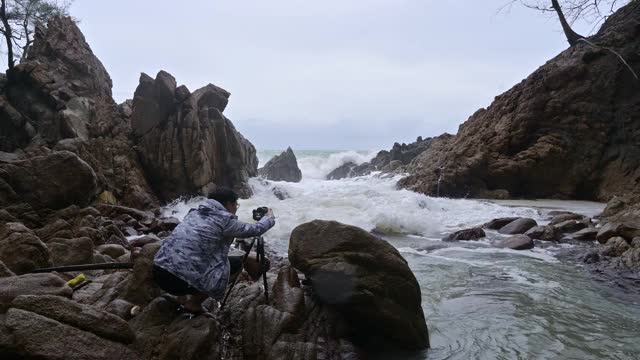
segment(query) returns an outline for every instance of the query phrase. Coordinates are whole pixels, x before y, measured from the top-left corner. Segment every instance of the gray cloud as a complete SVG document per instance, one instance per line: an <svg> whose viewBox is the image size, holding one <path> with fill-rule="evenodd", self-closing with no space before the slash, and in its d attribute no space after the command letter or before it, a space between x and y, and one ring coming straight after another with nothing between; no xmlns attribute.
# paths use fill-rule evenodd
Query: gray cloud
<svg viewBox="0 0 640 360"><path fill-rule="evenodd" d="M192 90L211 82L232 92L230 105L226 113L246 136L260 148L282 148L288 145L310 149L368 149L387 148L396 141L413 141L418 136L434 136L446 131L452 132L478 108L488 106L493 97L506 90L567 46L555 20L516 6L510 14L495 14L506 0L476 1L381 0L269 1L252 0L232 1L205 0L184 2L140 0L133 2L115 1L77 1L70 11L82 21L80 25L89 43L108 69L114 81L114 97L119 101L132 97L141 71L154 75L160 68L168 71Z"/></svg>

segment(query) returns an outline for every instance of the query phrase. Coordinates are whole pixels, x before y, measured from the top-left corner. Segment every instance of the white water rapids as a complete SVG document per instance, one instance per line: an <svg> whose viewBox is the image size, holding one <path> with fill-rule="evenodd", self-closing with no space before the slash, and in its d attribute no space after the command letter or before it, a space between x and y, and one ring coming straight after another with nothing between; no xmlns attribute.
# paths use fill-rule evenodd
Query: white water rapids
<svg viewBox="0 0 640 360"><path fill-rule="evenodd" d="M562 255L576 246L565 244L537 244L535 249L523 251L499 249L490 245L502 236L492 231L485 240L444 243L439 240L447 233L482 224L494 218L515 216L530 217L543 224L548 221L548 212L552 210L568 210L590 216L600 213L605 205L597 203L566 201L511 201L497 202L432 198L405 190L396 189L397 177L374 175L349 179L328 181L323 179L326 174L347 161L362 163L374 156L375 152L296 152L304 179L299 183L273 182L251 179L252 198L240 201L239 218L250 222L251 210L262 205L272 208L276 216L276 226L265 235L266 243L286 257L290 232L298 225L316 219L334 220L377 232L402 252L420 283L425 314L430 331L433 350L408 357L412 359L431 359L602 358L631 359L640 352L640 342L635 338L640 331L640 304L626 292L596 281L579 263L563 260ZM165 209L165 214L181 219L191 207L195 207L201 199L194 199L187 202L177 202ZM261 165L278 151L264 151L259 153ZM279 201L272 191L277 187L289 197Z"/></svg>

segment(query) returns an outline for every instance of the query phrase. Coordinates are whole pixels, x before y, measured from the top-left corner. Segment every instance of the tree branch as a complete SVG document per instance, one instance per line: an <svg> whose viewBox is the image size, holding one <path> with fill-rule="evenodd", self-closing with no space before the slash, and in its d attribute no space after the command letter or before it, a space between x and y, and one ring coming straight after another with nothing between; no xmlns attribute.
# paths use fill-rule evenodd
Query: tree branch
<svg viewBox="0 0 640 360"><path fill-rule="evenodd" d="M577 41L582 41L594 47L604 49L616 55L627 68L629 70L636 80L640 80L638 76L631 66L628 63L623 57L623 56L611 48L597 45L590 41L585 38L582 38Z"/></svg>

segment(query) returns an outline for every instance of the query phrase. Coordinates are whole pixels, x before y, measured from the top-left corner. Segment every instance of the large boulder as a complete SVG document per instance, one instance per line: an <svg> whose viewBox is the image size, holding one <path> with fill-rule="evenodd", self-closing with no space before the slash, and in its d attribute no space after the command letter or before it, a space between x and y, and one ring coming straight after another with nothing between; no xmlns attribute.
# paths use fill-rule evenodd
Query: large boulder
<svg viewBox="0 0 640 360"><path fill-rule="evenodd" d="M481 197L489 191L503 189L513 197L534 198L576 198L608 201L613 195L637 191L640 174L640 158L636 140L640 135L640 118L635 115L640 105L640 84L626 66L640 70L640 57L635 56L640 45L637 24L640 19L640 9L635 2L631 2L606 19L596 35L588 39L597 46L582 42L568 48L542 66L525 79L495 99L487 108L478 110L461 126L455 136L439 145L433 143L407 167L412 175L400 181L399 186L425 194L452 197ZM622 62L619 56L625 57L626 64Z"/></svg>
<svg viewBox="0 0 640 360"><path fill-rule="evenodd" d="M130 350L123 344L106 339L92 333L36 313L15 308L11 308L7 313L5 325L11 333L14 341L9 347L10 351L18 354L21 358L30 359L65 360L91 360L136 359L140 358L136 353Z"/></svg>
<svg viewBox="0 0 640 360"><path fill-rule="evenodd" d="M134 339L134 335L127 322L116 316L104 311L98 310L90 306L83 305L63 297L50 295L22 295L15 298L12 303L12 307L32 312L95 334L104 338L123 343L132 343Z"/></svg>
<svg viewBox="0 0 640 360"><path fill-rule="evenodd" d="M276 181L300 182L302 178L302 174L298 166L296 157L290 146L285 151L269 160L264 166L258 170L258 174L266 179Z"/></svg>
<svg viewBox="0 0 640 360"><path fill-rule="evenodd" d="M65 281L58 276L51 273L44 273L40 274L26 274L24 275L0 278L0 313L4 312L8 309L15 298L21 295L54 295L58 296L71 297L73 292L71 288L67 286Z"/></svg>
<svg viewBox="0 0 640 360"><path fill-rule="evenodd" d="M406 261L395 248L388 243L359 228L332 221L317 220L297 226L292 232L289 247L289 260L293 266L303 272L312 283L313 289L322 302L334 306L339 309L351 327L354 341L368 347L396 346L402 348L425 348L429 346L428 332L421 304L421 292L415 277L409 268Z"/></svg>
<svg viewBox="0 0 640 360"><path fill-rule="evenodd" d="M515 235L501 241L497 245L497 247L510 249L517 250L526 250L534 248L534 242L529 236L525 235Z"/></svg>
<svg viewBox="0 0 640 360"><path fill-rule="evenodd" d="M11 271L17 274L23 274L38 268L47 267L52 265L50 253L48 248L34 232L24 226L23 224L14 222L5 224L0 226L0 261L4 263Z"/></svg>
<svg viewBox="0 0 640 360"><path fill-rule="evenodd" d="M494 230L498 230L503 227L516 220L520 218L516 217L506 217L504 218L497 218L490 221L481 226L484 228Z"/></svg>
<svg viewBox="0 0 640 360"><path fill-rule="evenodd" d="M471 240L477 240L485 237L486 235L483 229L479 228L472 228L458 231L450 234L446 236L441 240L445 241Z"/></svg>
<svg viewBox="0 0 640 360"><path fill-rule="evenodd" d="M621 237L615 237L609 239L605 245L600 251L601 255L613 257L618 257L624 254L624 253L631 248L625 239Z"/></svg>
<svg viewBox="0 0 640 360"><path fill-rule="evenodd" d="M34 206L41 206L53 209L60 209L74 204L82 206L88 205L97 194L97 180L95 172L88 164L73 153L66 151L58 151L46 156L35 157L22 161L0 164L0 205L6 205L12 202L27 202Z"/></svg>
<svg viewBox="0 0 640 360"><path fill-rule="evenodd" d="M143 246L139 254L135 259L134 264L133 271L130 275L125 287L120 295L123 299L138 305L145 305L162 293L161 289L154 283L152 271L154 256L160 248L161 243L150 243Z"/></svg>
<svg viewBox="0 0 640 360"><path fill-rule="evenodd" d="M218 186L232 187L245 196L249 196L251 192L247 182L250 177L257 175L257 158L254 146L236 130L233 124L222 114L228 101L229 93L222 89L210 84L191 93L184 86L176 87L176 80L169 74L161 70L154 79L143 73L135 93L132 105L131 122L135 137L136 147L149 182L163 201L170 201L184 194L204 194Z"/></svg>
<svg viewBox="0 0 640 360"><path fill-rule="evenodd" d="M517 234L523 234L533 227L537 226L537 222L535 220L528 218L519 218L515 220L500 228L498 232L502 234L510 234L508 235Z"/></svg>
<svg viewBox="0 0 640 360"><path fill-rule="evenodd" d="M89 264L93 263L93 257L94 245L92 239L85 237L68 239L60 238L53 238L47 241L47 245L49 248L53 262L57 266Z"/></svg>
<svg viewBox="0 0 640 360"><path fill-rule="evenodd" d="M530 229L523 234L526 235L533 239L548 241L559 241L562 237L562 233L557 227L548 225L549 226L536 226Z"/></svg>

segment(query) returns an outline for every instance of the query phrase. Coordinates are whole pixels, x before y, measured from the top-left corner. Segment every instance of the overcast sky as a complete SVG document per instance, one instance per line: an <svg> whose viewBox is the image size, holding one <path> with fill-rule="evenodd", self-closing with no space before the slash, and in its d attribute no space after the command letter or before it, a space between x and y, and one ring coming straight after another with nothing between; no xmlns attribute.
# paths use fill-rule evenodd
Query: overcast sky
<svg viewBox="0 0 640 360"><path fill-rule="evenodd" d="M211 82L231 92L230 104L225 113L242 133L259 149L280 149L290 145L295 149L388 149L395 142L412 142L418 136L429 137L446 132L455 133L458 126L479 108L488 106L495 96L507 90L568 46L556 19L519 6L497 13L508 0L460 1L403 0L201 0L167 1L163 0L76 0L70 12L81 20L80 26L95 54L100 58L113 79L113 94L117 102L132 98L141 72L154 76L161 69L167 71L192 91ZM586 33L591 28L578 26Z"/></svg>

